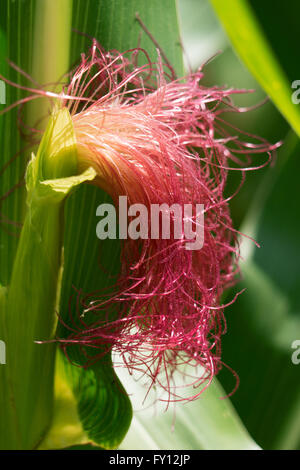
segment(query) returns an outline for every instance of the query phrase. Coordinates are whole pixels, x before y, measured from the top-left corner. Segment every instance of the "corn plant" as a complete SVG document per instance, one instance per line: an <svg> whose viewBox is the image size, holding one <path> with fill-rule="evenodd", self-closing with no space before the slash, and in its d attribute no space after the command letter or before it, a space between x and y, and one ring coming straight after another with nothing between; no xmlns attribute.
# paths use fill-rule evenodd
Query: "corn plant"
<svg viewBox="0 0 300 470"><path fill-rule="evenodd" d="M299 448L299 354L300 336L298 282L297 161L300 112L297 103L297 70L283 58L282 48L272 33L272 19L266 21L259 3L242 0L219 1L131 0L0 0L0 131L1 153L0 176L0 449L71 449L86 446L97 449L220 449ZM179 24L184 32L196 12L204 12L229 44L223 56L192 70L185 63ZM188 207L178 231L161 237L146 209L163 205ZM244 95L249 83L271 100L260 107L234 104ZM122 203L130 202L129 218L145 209L147 217L129 225L129 241L124 234ZM212 82L227 74L232 62L243 78L238 85ZM146 407L153 399L159 411ZM293 31L288 31L285 37L293 39ZM98 222L107 212L111 217ZM223 60L220 74L217 65Z"/></svg>

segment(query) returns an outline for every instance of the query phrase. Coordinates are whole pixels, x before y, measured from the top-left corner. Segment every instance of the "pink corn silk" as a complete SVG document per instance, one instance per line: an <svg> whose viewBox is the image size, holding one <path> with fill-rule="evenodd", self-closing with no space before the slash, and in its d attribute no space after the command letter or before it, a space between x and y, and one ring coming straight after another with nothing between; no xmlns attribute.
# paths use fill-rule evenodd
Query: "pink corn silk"
<svg viewBox="0 0 300 470"><path fill-rule="evenodd" d="M170 239L123 240L121 253L122 269L112 296L101 292L85 296L80 302L86 313L93 312L96 319L93 323L86 323L83 318L71 329L70 337L58 339L63 349L74 343L98 349L100 353L87 358L87 366L113 349L119 354L130 371L143 371L150 379L150 388L154 383L168 391L168 401L198 398L224 364L221 359L221 337L226 331L224 308L219 302L224 289L234 285L239 276L239 233L233 227L228 203L232 196L225 199L224 192L229 169L242 171L242 183L246 171L262 167L267 164L278 144L271 145L263 139L240 131L223 120L221 115L226 112L244 112L244 108L234 107L231 96L246 91L214 87L208 88L200 84L203 74L201 69L182 79L173 79L174 71L162 63L158 54L158 63L152 63L144 50L137 48L126 52L106 51L94 40L88 55L82 54L80 65L70 73L70 83L65 92L58 96L63 106L67 106L72 116L78 147L80 170L92 165L97 174L96 184L109 193L117 207L119 195L127 196L128 204L141 203L147 206L150 215L150 204L204 204L205 211L204 232L204 244L201 250L186 250L184 236L178 241L172 234ZM195 376L186 375L197 390L191 397L183 398L177 395L172 373L180 367L182 374L188 364L194 366ZM256 153L267 154L262 163L253 166L251 157ZM39 95L51 98L56 95L39 90ZM143 53L145 57L145 65L136 65ZM33 99L37 97L33 89L29 89Z"/></svg>
<svg viewBox="0 0 300 470"><path fill-rule="evenodd" d="M203 372L191 381L201 389L191 399L199 395L223 365L221 358L221 336L225 331L224 305L220 305L220 297L224 290L234 284L238 276L239 250L237 232L233 229L228 202L224 197L227 175L231 166L244 172L251 168L251 153L269 153L277 147L255 136L251 136L252 143L243 142L240 131L225 124L221 114L230 111L241 112L232 104L231 95L245 91L215 87L209 88L199 85L203 74L201 69L182 79L171 80L173 70L159 62L153 65L145 51L135 49L123 54L116 51L105 52L95 40L88 56L82 56L81 63L71 76L67 95L86 99L64 102L71 112L78 144L80 165L94 167L98 175L97 183L110 194L117 206L119 195L127 195L128 204L142 203L150 209L150 204L205 204L204 244L201 250L189 251L185 249L185 239L170 239L124 240L122 247L122 269L114 296L107 298L103 295L90 303L86 297L84 303L86 311L97 312L97 321L90 326L81 321L82 329L71 334L70 340L89 346L100 346L107 345L106 351L112 348L120 354L130 371L143 370L151 379L150 384L158 383L169 392L169 399L180 399L171 385L173 372L181 365L201 365ZM107 317L110 304L118 305L118 314L113 321ZM146 65L137 66L137 56L145 53Z"/></svg>

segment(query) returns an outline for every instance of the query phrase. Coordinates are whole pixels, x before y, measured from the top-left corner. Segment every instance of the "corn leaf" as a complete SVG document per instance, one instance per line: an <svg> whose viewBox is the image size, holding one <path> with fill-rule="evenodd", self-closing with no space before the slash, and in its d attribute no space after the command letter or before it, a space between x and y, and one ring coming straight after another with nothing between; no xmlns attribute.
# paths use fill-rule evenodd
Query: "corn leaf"
<svg viewBox="0 0 300 470"><path fill-rule="evenodd" d="M160 405L156 403L155 406L142 406L147 388L138 387L128 378L126 379L121 370L120 375L126 385L126 389L132 390L133 404L137 411L134 416L132 425L120 448L125 450L134 449L138 450L147 449L162 449L166 450L179 449L186 450L190 449L209 450L222 449L227 450L231 449L238 450L258 450L259 448L249 434L239 418L229 399L217 380L213 381L209 388L195 401L187 403L178 402L174 407L170 404L167 411L165 402ZM189 396L195 393L195 389L186 389L183 394L183 388L178 388L180 395ZM183 386L186 380L176 371L175 376L176 383ZM188 374L190 370L186 368L183 372ZM192 375L194 371L190 371Z"/></svg>
<svg viewBox="0 0 300 470"><path fill-rule="evenodd" d="M20 229L14 222L21 222L24 216L25 204L24 178L26 163L24 155L18 157L17 154L24 145L17 127L17 111L13 109L10 113L0 116L0 132L1 152L0 175L0 261L0 283L8 285L12 270L14 257L15 257ZM26 2L13 2L9 0L2 0L0 4L0 73L9 79L21 84L28 84L25 79L8 65L6 60L9 59L17 64L21 68L28 71L28 66L31 62L33 50L32 46L33 14L36 0L30 0ZM6 85L6 104L10 105L25 95L21 90ZM0 111L6 106L0 103Z"/></svg>
<svg viewBox="0 0 300 470"><path fill-rule="evenodd" d="M300 135L300 108L294 105L291 98L292 94L291 84L276 57L271 46L265 36L261 26L257 20L253 11L247 0L229 0L225 2L221 0L210 0L223 25L236 51L249 69L258 82L266 92L297 134Z"/></svg>

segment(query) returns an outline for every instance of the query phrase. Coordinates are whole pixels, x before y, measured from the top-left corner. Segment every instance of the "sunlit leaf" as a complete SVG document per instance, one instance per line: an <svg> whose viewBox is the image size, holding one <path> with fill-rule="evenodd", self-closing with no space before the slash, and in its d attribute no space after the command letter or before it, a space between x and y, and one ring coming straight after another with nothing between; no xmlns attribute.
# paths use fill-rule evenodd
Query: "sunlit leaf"
<svg viewBox="0 0 300 470"><path fill-rule="evenodd" d="M236 51L254 76L298 135L300 135L300 109L292 101L292 89L288 79L265 36L262 28L255 16L247 0L229 0L225 2L221 0L210 0L224 26L229 37Z"/></svg>
<svg viewBox="0 0 300 470"><path fill-rule="evenodd" d="M237 449L250 450L259 448L247 432L233 407L229 398L225 398L226 394L216 379L208 389L196 400L192 402L178 402L175 406L170 403L166 412L166 402L157 402L151 407L151 400L142 405L147 389L140 386L131 381L121 369L120 374L127 389L133 391L133 405L136 410L131 427L125 439L121 445L121 449L204 449ZM182 396L189 396L194 394L196 389L186 388L188 389L178 388L178 393ZM174 377L177 384L182 386L185 382L181 375L176 372ZM189 373L190 369L185 369L185 373Z"/></svg>

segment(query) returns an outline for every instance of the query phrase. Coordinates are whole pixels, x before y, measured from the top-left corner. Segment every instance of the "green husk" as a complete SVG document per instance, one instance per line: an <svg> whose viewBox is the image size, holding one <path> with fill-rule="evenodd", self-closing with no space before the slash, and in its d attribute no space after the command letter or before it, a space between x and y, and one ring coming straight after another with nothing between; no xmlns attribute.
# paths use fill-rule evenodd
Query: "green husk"
<svg viewBox="0 0 300 470"><path fill-rule="evenodd" d="M0 306L0 326L7 353L6 364L0 368L0 407L1 411L0 430L0 449L31 449L37 447L49 427L52 415L54 378L55 344L48 341L54 338L57 316L55 311L62 260L63 232L63 212L64 200L71 190L84 181L92 180L95 175L94 170L89 168L83 174L77 175L77 162L76 143L71 118L66 108L52 114L36 156L33 155L28 167L26 177L27 199L27 210L19 242L10 284L6 290L2 290ZM40 345L36 341L47 342Z"/></svg>

